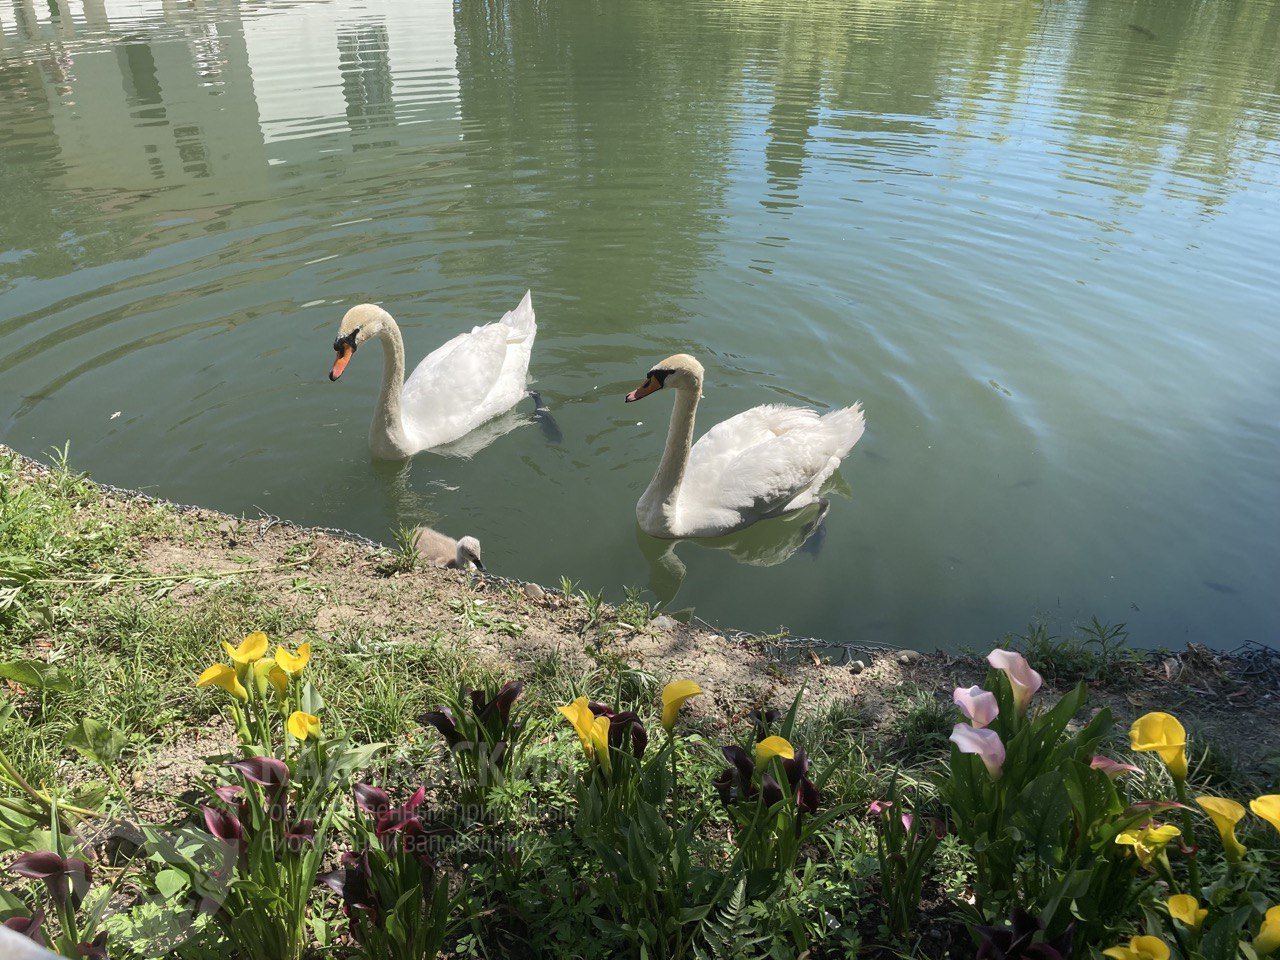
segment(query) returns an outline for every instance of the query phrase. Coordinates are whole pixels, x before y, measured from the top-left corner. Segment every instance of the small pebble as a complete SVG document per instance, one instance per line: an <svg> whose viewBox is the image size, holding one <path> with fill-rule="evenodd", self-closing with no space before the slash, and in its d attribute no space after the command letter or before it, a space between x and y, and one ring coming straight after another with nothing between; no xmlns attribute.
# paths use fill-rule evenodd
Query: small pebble
<svg viewBox="0 0 1280 960"><path fill-rule="evenodd" d="M908 649L900 652L897 658L899 663L905 665L913 663L921 659L922 655L920 652Z"/></svg>
<svg viewBox="0 0 1280 960"><path fill-rule="evenodd" d="M678 624L673 618L664 614L655 618L651 621L651 625L654 629L662 631L670 631L675 630Z"/></svg>
<svg viewBox="0 0 1280 960"><path fill-rule="evenodd" d="M542 600L545 596L545 591L536 583L529 582L524 584L523 590L527 598L534 600Z"/></svg>
<svg viewBox="0 0 1280 960"><path fill-rule="evenodd" d="M855 674L859 674L866 669L866 663L861 660L854 660L849 666L850 671Z"/></svg>

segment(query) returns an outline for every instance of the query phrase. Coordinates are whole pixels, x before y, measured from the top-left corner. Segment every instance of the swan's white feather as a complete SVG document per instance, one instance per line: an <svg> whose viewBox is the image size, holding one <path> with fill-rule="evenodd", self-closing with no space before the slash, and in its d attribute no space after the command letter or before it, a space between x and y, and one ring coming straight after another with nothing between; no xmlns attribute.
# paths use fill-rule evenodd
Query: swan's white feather
<svg viewBox="0 0 1280 960"><path fill-rule="evenodd" d="M527 393L527 373L537 329L529 291L517 307L499 320L454 337L423 359L404 383L402 394L402 422L407 439L419 451L447 444L458 439L517 404Z"/></svg>
<svg viewBox="0 0 1280 960"><path fill-rule="evenodd" d="M751 409L714 426L692 447L682 480L676 510L681 536L713 536L739 529L764 518L804 507L816 501L821 488L864 432L864 418L859 404L821 416L815 410L772 404Z"/></svg>

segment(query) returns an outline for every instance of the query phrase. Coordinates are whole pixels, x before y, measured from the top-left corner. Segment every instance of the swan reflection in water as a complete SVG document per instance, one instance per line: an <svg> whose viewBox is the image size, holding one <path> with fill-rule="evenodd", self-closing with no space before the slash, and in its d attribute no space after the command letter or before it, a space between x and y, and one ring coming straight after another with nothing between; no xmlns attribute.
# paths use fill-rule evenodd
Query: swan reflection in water
<svg viewBox="0 0 1280 960"><path fill-rule="evenodd" d="M760 521L740 531L719 537L682 540L669 540L650 537L636 526L637 543L650 568L649 589L664 606L668 606L678 594L687 573L687 565L677 556L676 549L683 543L694 543L701 547L728 552L738 562L752 566L767 567L783 563L801 550L817 557L825 534L824 525L830 502L825 498L801 510L776 518Z"/></svg>

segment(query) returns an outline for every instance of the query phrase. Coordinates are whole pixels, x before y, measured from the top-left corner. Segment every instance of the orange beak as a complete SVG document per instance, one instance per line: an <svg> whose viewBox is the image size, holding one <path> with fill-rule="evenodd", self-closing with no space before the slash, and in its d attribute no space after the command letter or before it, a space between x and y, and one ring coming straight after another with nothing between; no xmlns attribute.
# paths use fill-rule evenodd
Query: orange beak
<svg viewBox="0 0 1280 960"><path fill-rule="evenodd" d="M655 377L649 376L646 380L640 387L627 394L625 402L630 403L638 400L662 388L662 383Z"/></svg>
<svg viewBox="0 0 1280 960"><path fill-rule="evenodd" d="M354 353L354 348L349 344L343 344L342 349L332 367L329 377L330 381L335 381L339 379L350 359Z"/></svg>

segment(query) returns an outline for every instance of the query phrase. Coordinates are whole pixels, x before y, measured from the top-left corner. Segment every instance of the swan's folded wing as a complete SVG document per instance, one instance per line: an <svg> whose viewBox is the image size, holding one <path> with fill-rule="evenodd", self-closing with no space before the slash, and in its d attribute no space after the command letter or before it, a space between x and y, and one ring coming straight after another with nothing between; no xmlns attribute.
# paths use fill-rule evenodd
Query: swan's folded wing
<svg viewBox="0 0 1280 960"><path fill-rule="evenodd" d="M476 415L500 374L506 357L509 331L502 323L493 323L459 335L446 343L423 359L405 382L402 394L402 417L410 438L426 446L434 446L456 439L478 424Z"/></svg>
<svg viewBox="0 0 1280 960"><path fill-rule="evenodd" d="M734 510L744 515L764 516L786 509L800 496L828 479L852 444L844 417L820 417L815 410L775 406L757 408L713 428L691 453L685 480L687 492L706 508ZM715 438L705 457L694 457L707 439L724 427L748 415L752 417Z"/></svg>

